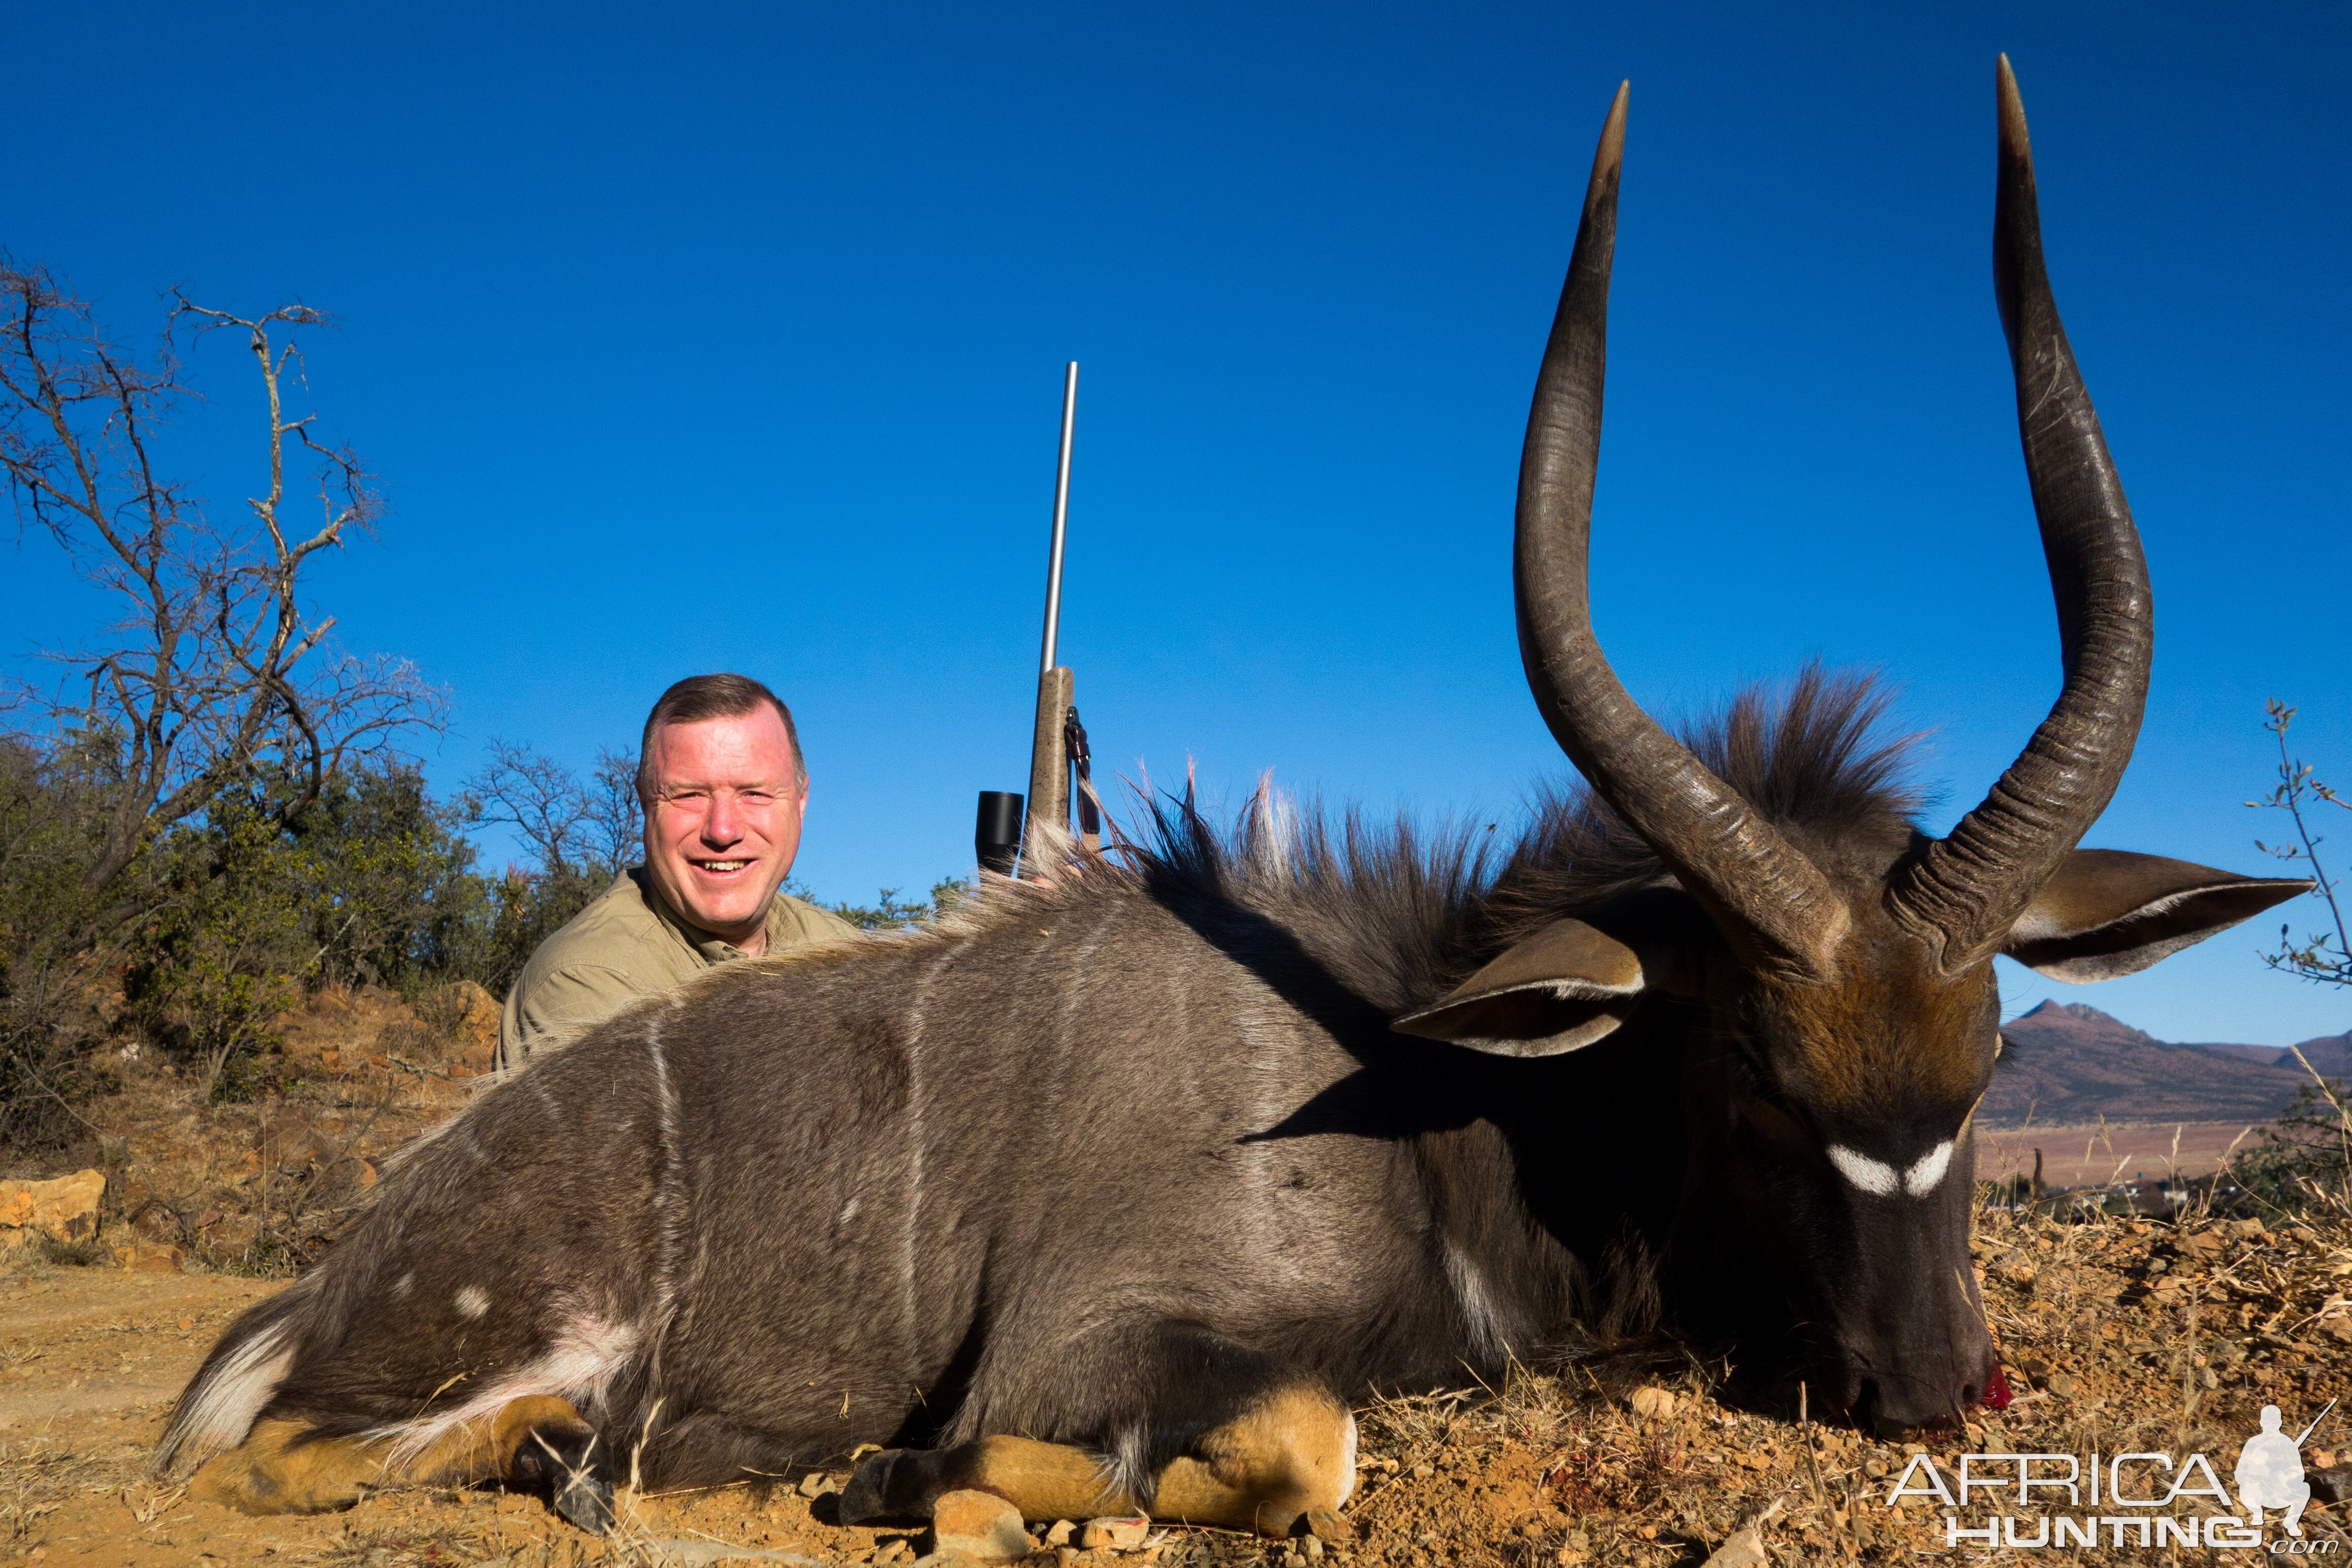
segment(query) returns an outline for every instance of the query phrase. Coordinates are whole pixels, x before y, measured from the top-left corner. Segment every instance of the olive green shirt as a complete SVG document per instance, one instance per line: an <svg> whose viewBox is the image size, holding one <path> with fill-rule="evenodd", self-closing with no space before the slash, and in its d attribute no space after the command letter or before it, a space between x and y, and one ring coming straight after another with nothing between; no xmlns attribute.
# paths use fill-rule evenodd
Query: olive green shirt
<svg viewBox="0 0 2352 1568"><path fill-rule="evenodd" d="M667 906L637 866L623 873L609 889L538 947L507 998L501 1019L495 1070L501 1078L521 1070L530 1056L558 1048L574 1032L617 1011L636 998L667 991L715 966L745 956L741 950L689 924ZM857 929L829 912L780 893L771 905L766 929L766 951L772 954L803 943L856 937Z"/></svg>

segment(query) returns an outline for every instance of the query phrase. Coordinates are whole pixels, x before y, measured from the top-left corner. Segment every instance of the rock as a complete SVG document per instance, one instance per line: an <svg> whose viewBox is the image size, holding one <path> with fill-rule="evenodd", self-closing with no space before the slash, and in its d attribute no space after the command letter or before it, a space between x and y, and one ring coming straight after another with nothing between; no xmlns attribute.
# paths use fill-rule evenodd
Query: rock
<svg viewBox="0 0 2352 1568"><path fill-rule="evenodd" d="M1331 1544L1346 1543L1354 1540L1355 1531L1351 1522L1331 1511L1319 1509L1309 1511L1300 1521L1299 1529L1302 1533Z"/></svg>
<svg viewBox="0 0 2352 1568"><path fill-rule="evenodd" d="M2074 1380L2070 1374L2063 1371L2052 1371L2043 1380L2043 1387L2053 1396L2063 1398L2073 1396L2075 1391Z"/></svg>
<svg viewBox="0 0 2352 1568"><path fill-rule="evenodd" d="M2315 1470L2308 1476L2314 1498L2332 1503L2352 1501L2352 1465L2339 1465Z"/></svg>
<svg viewBox="0 0 2352 1568"><path fill-rule="evenodd" d="M1703 1568L1770 1568L1770 1562L1759 1530L1751 1526L1735 1531L1722 1546L1706 1559Z"/></svg>
<svg viewBox="0 0 2352 1568"><path fill-rule="evenodd" d="M2053 1370L2052 1364L2044 1358L2038 1356L2029 1356L2019 1364L2019 1368L2027 1377L2037 1381L2046 1378Z"/></svg>
<svg viewBox="0 0 2352 1568"><path fill-rule="evenodd" d="M1676 1398L1671 1392L1655 1385L1643 1385L1633 1390L1628 1399L1628 1406L1634 1414L1646 1419L1662 1420L1671 1416L1676 1408Z"/></svg>
<svg viewBox="0 0 2352 1568"><path fill-rule="evenodd" d="M21 1245L42 1234L62 1242L82 1239L95 1235L99 1225L99 1205L105 1190L105 1178L98 1169L85 1169L71 1176L44 1181L0 1180L0 1227L23 1233L6 1239L7 1246Z"/></svg>
<svg viewBox="0 0 2352 1568"><path fill-rule="evenodd" d="M2263 1221L2258 1218L2250 1218L2231 1222L2228 1227L2231 1234L2241 1239L2252 1239L2263 1238L2266 1233Z"/></svg>
<svg viewBox="0 0 2352 1568"><path fill-rule="evenodd" d="M1044 1533L1043 1543L1049 1547L1059 1548L1069 1544L1076 1528L1073 1521L1066 1520L1057 1520L1051 1524Z"/></svg>
<svg viewBox="0 0 2352 1568"><path fill-rule="evenodd" d="M799 1495L812 1500L830 1492L837 1492L842 1489L837 1479L826 1472L813 1472L803 1478L798 1488Z"/></svg>
<svg viewBox="0 0 2352 1568"><path fill-rule="evenodd" d="M1081 1550L1091 1551L1103 1549L1133 1550L1143 1544L1150 1532L1150 1521L1146 1516L1104 1517L1089 1520L1080 1529L1076 1543Z"/></svg>
<svg viewBox="0 0 2352 1568"><path fill-rule="evenodd" d="M2209 1260L2219 1256L2225 1249L2226 1237L2218 1229L2206 1229L2180 1238L2177 1244L2182 1255L2200 1260Z"/></svg>
<svg viewBox="0 0 2352 1568"><path fill-rule="evenodd" d="M184 1270L187 1255L184 1247L142 1240L114 1249L112 1257L121 1268L134 1271L177 1272Z"/></svg>
<svg viewBox="0 0 2352 1568"><path fill-rule="evenodd" d="M932 1526L926 1552L955 1552L982 1562L1010 1562L1025 1556L1035 1548L1026 1532L1019 1511L1012 1503L991 1493L973 1490L953 1490L941 1495L934 1507Z"/></svg>

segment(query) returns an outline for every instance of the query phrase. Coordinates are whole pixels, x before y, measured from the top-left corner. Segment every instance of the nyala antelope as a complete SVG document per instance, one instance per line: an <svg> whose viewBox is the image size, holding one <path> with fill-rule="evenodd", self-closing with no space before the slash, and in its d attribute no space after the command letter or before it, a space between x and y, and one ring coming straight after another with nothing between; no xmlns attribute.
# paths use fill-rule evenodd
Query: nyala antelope
<svg viewBox="0 0 2352 1568"><path fill-rule="evenodd" d="M1855 1419L1916 1426L1984 1400L2000 1378L1969 1269L1970 1119L1998 1055L1996 954L2072 983L2132 973L2305 887L2077 844L2114 793L2140 726L2152 647L2150 590L2138 538L2045 278L2025 120L2007 61L1999 65L1995 286L2063 640L2063 692L2010 769L1947 838L1922 832L1868 684L1811 673L1677 740L1637 707L1601 656L1588 615L1587 561L1626 92L1609 110L1532 405L1516 514L1517 617L1528 685L1586 791L1552 801L1507 852L1310 821L1264 797L1224 835L1180 803L1155 808L1134 853L1047 884L991 883L971 905L920 933L720 967L677 994L641 1002L479 1098L388 1170L369 1209L317 1268L230 1328L180 1398L156 1460L210 1497L255 1511L328 1509L397 1481L545 1480L568 1518L606 1523L615 1477L668 1488L780 1474L876 1444L840 1500L845 1520L923 1517L944 1488L992 1490L1034 1520L1129 1512L1276 1532L1350 1494L1357 1396L1457 1383L1664 1322L1782 1364Z"/></svg>

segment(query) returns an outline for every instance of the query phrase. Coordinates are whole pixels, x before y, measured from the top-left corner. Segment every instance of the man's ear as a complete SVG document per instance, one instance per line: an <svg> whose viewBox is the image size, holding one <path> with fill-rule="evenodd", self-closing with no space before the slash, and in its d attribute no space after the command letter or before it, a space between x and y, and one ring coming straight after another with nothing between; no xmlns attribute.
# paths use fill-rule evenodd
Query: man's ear
<svg viewBox="0 0 2352 1568"><path fill-rule="evenodd" d="M2010 956L2049 977L2081 985L2137 972L2174 953L2314 887L2307 880L2246 877L2177 860L2126 852L2077 849L2066 857L2012 929L2003 950Z"/></svg>
<svg viewBox="0 0 2352 1568"><path fill-rule="evenodd" d="M1392 1020L1392 1030L1495 1054L1532 1058L1568 1052L1593 1043L1618 1029L1648 989L1641 959L1633 948L1582 921L1562 918L1518 943L1434 1004Z"/></svg>

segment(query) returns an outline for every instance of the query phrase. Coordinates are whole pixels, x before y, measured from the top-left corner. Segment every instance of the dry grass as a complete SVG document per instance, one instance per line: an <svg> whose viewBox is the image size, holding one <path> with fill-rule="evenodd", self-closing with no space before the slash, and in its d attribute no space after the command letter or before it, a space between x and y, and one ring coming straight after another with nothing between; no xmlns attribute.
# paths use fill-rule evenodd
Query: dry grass
<svg viewBox="0 0 2352 1568"><path fill-rule="evenodd" d="M1351 1508L1367 1560L1402 1564L1698 1563L1740 1526L1770 1513L1763 1536L1777 1563L1874 1563L1947 1554L1940 1508L1890 1509L1884 1500L1912 1454L1927 1453L1949 1476L1956 1453L2204 1452L2225 1480L2264 1403L2279 1403L2297 1428L2332 1398L2352 1393L2352 1314L2342 1293L2352 1276L2352 1227L2337 1217L2271 1228L2193 1217L2181 1226L2103 1217L2078 1225L1998 1212L1983 1217L1975 1247L1993 1330L2018 1397L2005 1413L1976 1412L1965 1427L1900 1441L1725 1404L1722 1368L1693 1362L1654 1385L1674 1396L1671 1414L1645 1416L1583 1373L1517 1373L1501 1391L1385 1401L1365 1413L1365 1493ZM2341 1511L2315 1504L2304 1521L2311 1539L2345 1541ZM2314 1465L2352 1443L2352 1427L2321 1427L2305 1451ZM2069 1551L2068 1561L2148 1563L2147 1550ZM1981 1501L1961 1522L1983 1523Z"/></svg>
<svg viewBox="0 0 2352 1568"><path fill-rule="evenodd" d="M207 1104L193 1074L176 1071L151 1051L125 1046L112 1063L121 1087L83 1111L90 1134L82 1145L16 1174L43 1175L84 1165L104 1169L108 1178L101 1246L52 1255L53 1263L85 1264L116 1260L126 1245L176 1258L188 1268L282 1279L316 1257L344 1222L389 1151L461 1106L474 1084L469 1061L486 1061L497 1015L476 988L453 997L426 998L419 1012L386 991L330 992L310 998L288 1022L285 1051L272 1068L282 1087L253 1103Z"/></svg>

